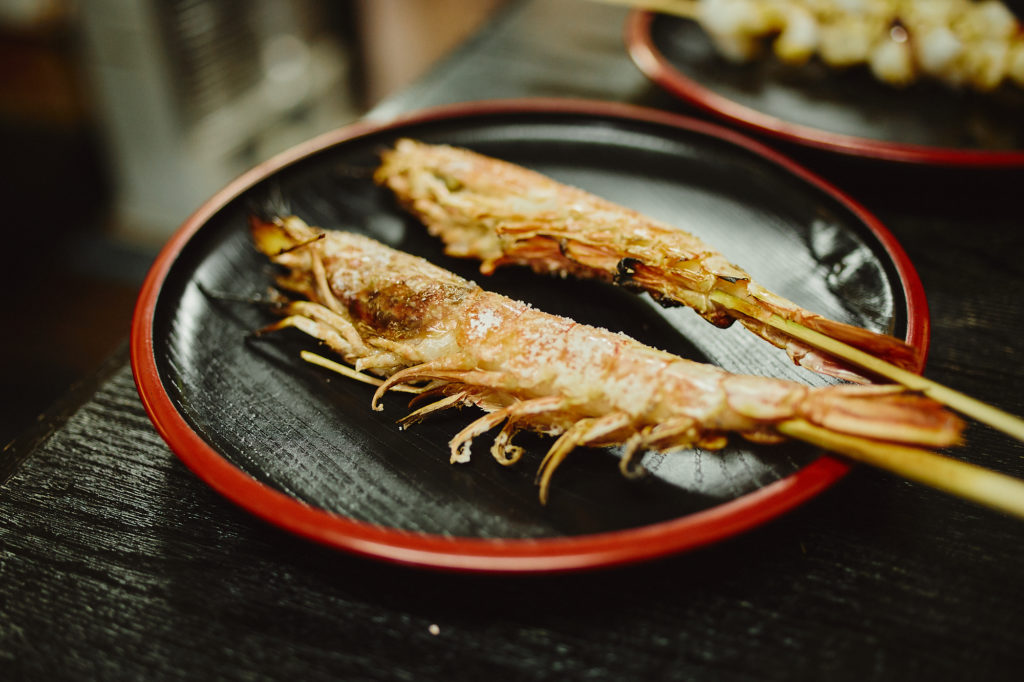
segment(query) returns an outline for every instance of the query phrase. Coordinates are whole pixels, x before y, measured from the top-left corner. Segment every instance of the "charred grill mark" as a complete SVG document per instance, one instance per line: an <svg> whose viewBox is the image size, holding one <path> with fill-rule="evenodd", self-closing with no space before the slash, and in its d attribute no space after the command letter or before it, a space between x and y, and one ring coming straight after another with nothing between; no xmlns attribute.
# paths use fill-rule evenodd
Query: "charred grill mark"
<svg viewBox="0 0 1024 682"><path fill-rule="evenodd" d="M467 294L466 288L433 282L423 287L412 287L403 280L375 288L368 288L353 298L349 306L352 316L380 335L392 339L407 339L420 335L437 323L450 311L452 306L461 302Z"/></svg>

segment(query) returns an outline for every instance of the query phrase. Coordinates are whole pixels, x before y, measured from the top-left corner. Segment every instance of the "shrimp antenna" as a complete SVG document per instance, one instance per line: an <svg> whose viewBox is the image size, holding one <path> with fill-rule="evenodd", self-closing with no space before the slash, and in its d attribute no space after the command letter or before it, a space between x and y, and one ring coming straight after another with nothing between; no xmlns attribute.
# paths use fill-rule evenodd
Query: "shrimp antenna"
<svg viewBox="0 0 1024 682"><path fill-rule="evenodd" d="M326 233L321 233L309 239L293 244L279 250L277 255L281 255L287 253L303 248L322 240L326 237Z"/></svg>
<svg viewBox="0 0 1024 682"><path fill-rule="evenodd" d="M285 197L280 185L275 183L270 186L262 197L251 199L248 203L249 213L257 216L266 222L272 222L276 217L292 213L289 201Z"/></svg>
<svg viewBox="0 0 1024 682"><path fill-rule="evenodd" d="M287 301L282 297L269 297L256 294L250 295L242 295L209 289L207 286L200 282L196 282L196 286L205 297L211 300L252 305L263 306L274 308L284 306Z"/></svg>

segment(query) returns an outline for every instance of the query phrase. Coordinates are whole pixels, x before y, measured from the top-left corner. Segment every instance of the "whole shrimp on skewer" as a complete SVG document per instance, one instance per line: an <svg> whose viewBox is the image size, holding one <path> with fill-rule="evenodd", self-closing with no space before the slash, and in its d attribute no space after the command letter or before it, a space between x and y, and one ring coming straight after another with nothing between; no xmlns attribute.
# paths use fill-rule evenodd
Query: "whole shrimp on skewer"
<svg viewBox="0 0 1024 682"><path fill-rule="evenodd" d="M758 442L776 442L790 435L852 453L879 448L921 452L901 444L942 448L959 442L963 422L935 402L897 386L840 385L815 388L784 380L735 374L651 348L626 336L546 313L477 286L418 257L396 251L361 235L313 229L294 216L270 222L253 218L250 226L257 249L287 271L277 279L280 287L306 297L283 305L284 318L263 331L294 327L322 341L355 369L348 374L379 384L371 404L376 409L387 390L419 387L422 393L413 400L438 399L411 412L401 421L411 423L453 406L476 405L486 413L460 431L449 443L452 462L467 461L473 439L501 425L490 452L502 465L516 461L523 451L512 442L517 431L528 430L558 437L544 458L538 474L541 500L546 500L552 474L574 447L624 445L623 471L635 453L698 446L711 449L723 447L730 432Z"/></svg>
<svg viewBox="0 0 1024 682"><path fill-rule="evenodd" d="M432 235L442 238L450 256L480 258L484 275L506 264L530 265L535 271L601 279L650 293L661 305L686 305L718 327L727 327L737 320L757 335L786 350L795 363L820 373L860 382L866 379L850 366L767 323L772 316L792 321L901 367L914 367L915 350L899 339L827 319L768 291L716 250L693 235L523 167L460 148L402 139L384 154L374 179L392 190L404 207L423 221ZM740 300L742 310L729 301Z"/></svg>
<svg viewBox="0 0 1024 682"><path fill-rule="evenodd" d="M868 376L884 378L921 393L1020 440L1024 440L1024 420L915 373L915 350L897 339L823 318L762 288L743 271L694 236L524 168L458 148L402 140L385 153L374 179L392 189L402 203L425 223L431 233L442 238L450 255L482 259L481 271L487 274L505 263L525 264L539 271L606 279L633 289L645 290L664 305L688 305L717 326L727 326L735 319L766 340L785 349L796 363L816 371L858 382Z"/></svg>

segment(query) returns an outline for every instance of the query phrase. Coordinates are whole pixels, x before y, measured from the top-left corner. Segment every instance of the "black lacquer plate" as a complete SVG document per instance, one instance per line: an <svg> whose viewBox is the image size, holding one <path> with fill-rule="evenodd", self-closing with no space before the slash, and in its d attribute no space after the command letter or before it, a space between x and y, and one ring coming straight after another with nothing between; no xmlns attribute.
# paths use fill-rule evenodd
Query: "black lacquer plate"
<svg viewBox="0 0 1024 682"><path fill-rule="evenodd" d="M639 11L631 13L626 26L627 50L643 74L669 92L735 125L789 142L858 157L943 166L1024 167L1024 90L1008 84L991 93L956 90L924 79L906 88L894 88L878 82L866 68L830 69L816 59L802 66L789 66L770 56L740 65L721 57L699 25L694 21L666 15Z"/></svg>
<svg viewBox="0 0 1024 682"><path fill-rule="evenodd" d="M619 474L615 450L578 450L557 471L548 505L540 505L534 474L550 439L523 438L527 453L516 467L502 467L489 456L487 438L478 438L472 463L450 465L446 441L478 414L474 409L445 414L403 431L395 423L406 411L407 395L389 394L380 413L369 409L373 389L303 362L298 353L318 344L292 330L254 339L247 334L275 319L266 309L243 301L266 292L273 272L250 244L246 220L252 211L287 211L324 228L358 230L549 312L625 332L651 345L739 372L775 375L812 383L826 381L792 365L782 353L738 327L718 331L687 309L662 309L648 299L604 284L550 279L516 268L481 277L474 262L454 260L370 178L380 151L402 136L458 145L525 165L696 232L777 292L829 316L905 337L923 350L927 342L927 314L919 282L892 236L866 212L789 161L734 133L674 115L629 106L558 100L518 100L468 104L423 112L395 122L358 124L310 142L251 171L214 197L186 222L157 259L140 296L133 327L132 360L140 393L155 425L181 459L213 487L255 514L301 535L359 554L418 566L485 571L557 571L621 564L704 545L757 525L817 494L844 474L848 466L800 445L755 446L739 440L721 452L691 451L643 458L649 475L630 481Z"/></svg>

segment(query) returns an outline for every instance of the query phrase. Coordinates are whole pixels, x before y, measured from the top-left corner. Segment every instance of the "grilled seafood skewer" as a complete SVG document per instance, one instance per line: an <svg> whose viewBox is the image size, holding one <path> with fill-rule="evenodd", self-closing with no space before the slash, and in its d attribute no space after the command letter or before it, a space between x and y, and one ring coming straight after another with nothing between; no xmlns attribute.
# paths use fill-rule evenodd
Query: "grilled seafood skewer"
<svg viewBox="0 0 1024 682"><path fill-rule="evenodd" d="M720 328L738 321L757 335L787 351L794 362L817 372L859 382L866 380L852 368L820 352L769 323L774 316L793 321L902 367L912 367L916 360L915 350L899 339L830 320L806 310L758 285L748 274L698 237L520 166L460 148L402 139L384 154L374 179L392 190L402 205L423 221L432 235L441 237L450 256L479 258L485 275L504 265L526 265L539 272L600 279L648 293L663 305L686 305ZM748 304L742 311L736 309L735 300Z"/></svg>
<svg viewBox="0 0 1024 682"><path fill-rule="evenodd" d="M392 190L401 204L424 223L431 234L442 239L449 255L480 259L484 275L506 264L525 265L539 272L600 279L647 292L662 305L686 305L720 328L737 321L756 334L787 351L795 363L817 372L853 381L867 381L859 369L914 389L1024 441L1024 421L911 372L916 360L915 350L898 339L821 317L769 291L709 245L690 234L523 167L460 148L402 139L384 153L374 179Z"/></svg>
<svg viewBox="0 0 1024 682"><path fill-rule="evenodd" d="M1024 88L1024 30L1012 11L1000 0L601 0L602 2L680 16L698 22L721 56L735 62L752 61L765 53L765 42L771 42L771 52L782 62L800 66L816 55L829 67L843 69L860 65L868 68L877 81L899 88L923 78L933 79L953 89L970 89L988 93L1007 83Z"/></svg>
<svg viewBox="0 0 1024 682"><path fill-rule="evenodd" d="M375 410L386 391L417 385L421 390L414 403L434 398L401 420L407 425L454 406L475 405L486 413L460 431L449 443L451 462L467 461L473 439L501 426L490 452L502 465L514 463L523 453L511 440L524 429L558 437L537 472L541 501L546 501L553 472L575 447L624 445L623 469L627 471L633 454L646 450L667 451L694 446L715 449L724 446L728 432L759 442L775 442L790 436L816 443L825 439L839 452L885 451L923 453L915 446L944 447L959 442L963 423L939 404L896 386L841 385L815 388L779 379L731 374L717 367L689 361L644 345L624 335L573 322L491 292L416 257L389 248L362 235L313 229L294 216L269 222L253 218L251 227L256 247L288 272L279 277L278 286L307 298L284 306L285 317L263 331L294 327L321 340L357 372L382 377L371 404ZM971 467L969 479L983 482L995 474ZM1024 515L1019 494L1015 513Z"/></svg>

